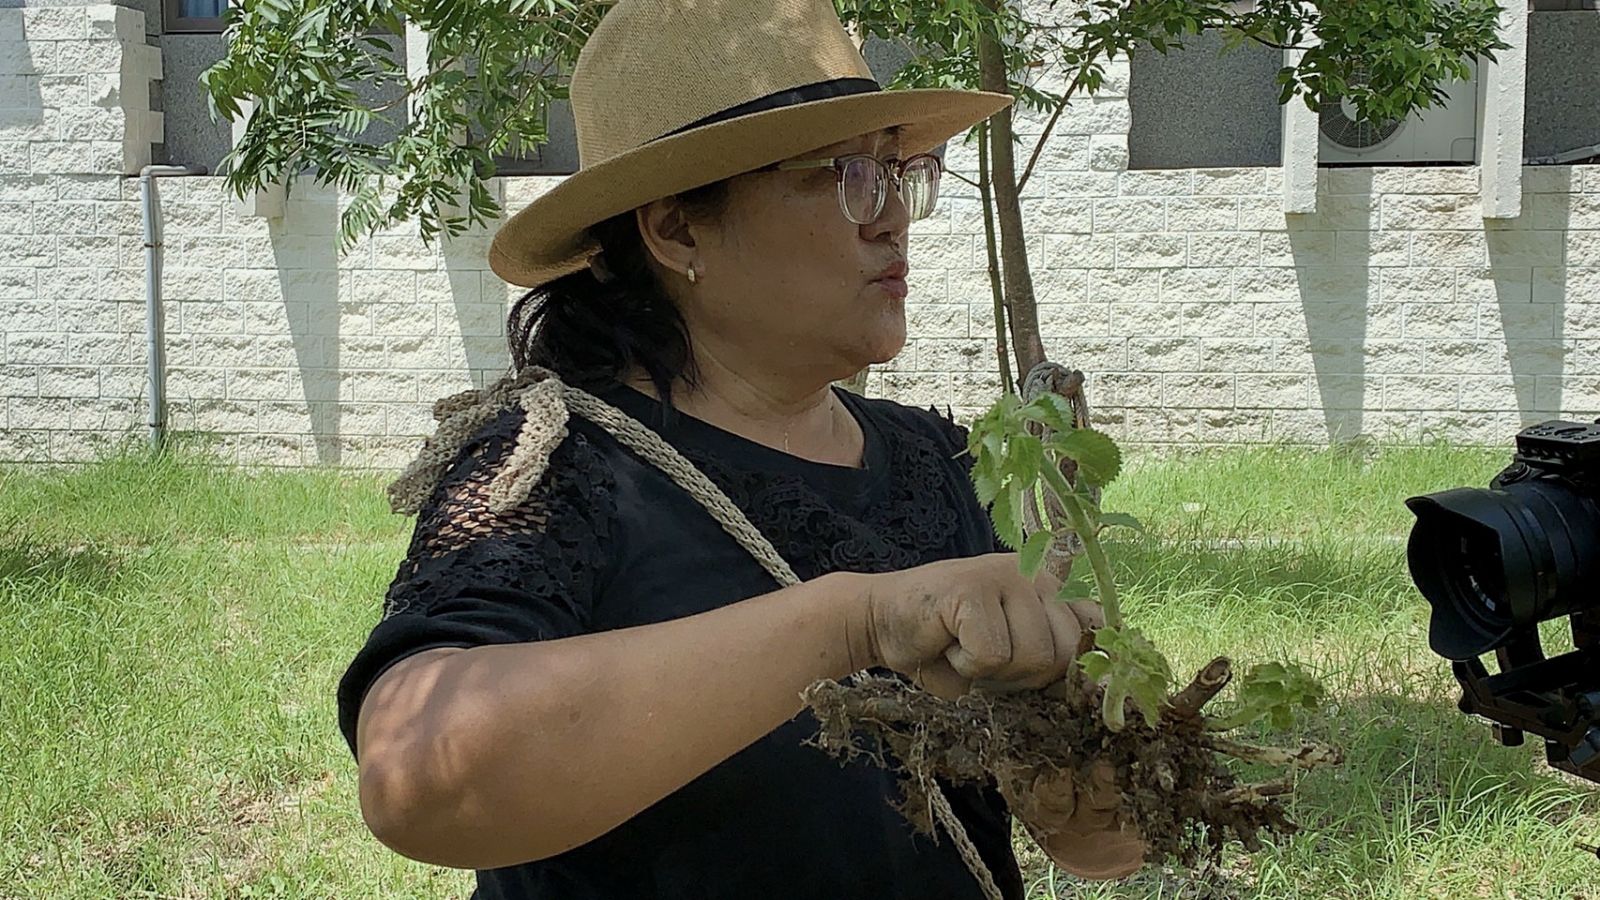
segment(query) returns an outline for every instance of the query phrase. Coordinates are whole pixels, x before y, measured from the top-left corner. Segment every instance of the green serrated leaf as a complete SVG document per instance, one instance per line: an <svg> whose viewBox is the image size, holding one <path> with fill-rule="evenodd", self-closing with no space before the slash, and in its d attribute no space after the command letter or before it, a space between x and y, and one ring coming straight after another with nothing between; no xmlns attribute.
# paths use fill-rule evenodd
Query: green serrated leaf
<svg viewBox="0 0 1600 900"><path fill-rule="evenodd" d="M1053 393L1046 393L1040 395L1020 411L1021 415L1031 421L1036 421L1059 433L1075 430L1075 415L1069 402L1065 398Z"/></svg>
<svg viewBox="0 0 1600 900"><path fill-rule="evenodd" d="M1056 599L1062 601L1071 601L1093 599L1094 593L1092 586L1087 582L1076 579L1070 579L1062 583L1056 595Z"/></svg>
<svg viewBox="0 0 1600 900"><path fill-rule="evenodd" d="M1098 514L1098 522L1101 527L1126 527L1138 532L1146 531L1143 524L1131 514L1120 512L1103 512Z"/></svg>
<svg viewBox="0 0 1600 900"><path fill-rule="evenodd" d="M1079 658L1078 662L1087 677L1091 680L1097 681L1105 677L1110 673L1112 664L1110 658L1104 651L1096 650L1085 654Z"/></svg>
<svg viewBox="0 0 1600 900"><path fill-rule="evenodd" d="M1113 482L1120 472L1121 464L1121 451L1110 437L1102 432L1092 429L1075 429L1051 438L1047 445L1048 449L1075 460L1078 464L1080 476L1093 484L1103 487Z"/></svg>
<svg viewBox="0 0 1600 900"><path fill-rule="evenodd" d="M991 516L997 533L1005 546L1014 551L1019 550L1024 541L1020 511L1021 493L1008 484L999 491L991 508Z"/></svg>
<svg viewBox="0 0 1600 900"><path fill-rule="evenodd" d="M1045 452L1043 442L1031 434L1021 433L1012 435L1006 443L1005 471L1023 484L1031 484L1037 480L1040 467L1045 464Z"/></svg>
<svg viewBox="0 0 1600 900"><path fill-rule="evenodd" d="M982 443L980 451L998 464L1004 460L1005 439L999 431L988 431L982 435Z"/></svg>
<svg viewBox="0 0 1600 900"><path fill-rule="evenodd" d="M1144 720L1153 727L1158 721L1172 682L1170 664L1154 645L1135 630L1107 626L1096 631L1096 645L1105 661L1088 662L1098 654L1090 653L1080 658L1080 663L1091 678L1104 681L1107 700L1104 710L1107 726L1117 731L1121 726L1121 701L1131 699ZM1118 698L1116 703L1111 702L1112 697ZM1089 672L1092 664L1096 672Z"/></svg>
<svg viewBox="0 0 1600 900"><path fill-rule="evenodd" d="M1044 557L1052 542L1053 536L1048 530L1039 530L1028 536L1021 549L1021 559L1020 564L1022 573L1029 578L1033 578L1037 573L1043 562Z"/></svg>
<svg viewBox="0 0 1600 900"><path fill-rule="evenodd" d="M1002 480L993 470L993 466L988 464L988 460L983 460L973 466L972 477L976 494L980 502L986 506L992 504L998 495L1002 485Z"/></svg>
<svg viewBox="0 0 1600 900"><path fill-rule="evenodd" d="M1209 726L1214 730L1227 730L1241 727L1264 720L1271 729L1282 731L1292 727L1297 709L1315 709L1324 697L1324 689L1314 677L1296 665L1272 662L1256 665L1239 681L1234 705L1228 713L1212 721Z"/></svg>

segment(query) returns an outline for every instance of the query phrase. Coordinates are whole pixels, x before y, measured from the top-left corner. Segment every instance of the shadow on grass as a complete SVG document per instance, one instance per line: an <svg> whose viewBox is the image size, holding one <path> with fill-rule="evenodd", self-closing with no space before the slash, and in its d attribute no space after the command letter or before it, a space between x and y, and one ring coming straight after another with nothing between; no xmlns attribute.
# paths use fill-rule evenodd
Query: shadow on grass
<svg viewBox="0 0 1600 900"><path fill-rule="evenodd" d="M88 590L100 590L113 584L121 575L127 560L125 554L89 544L68 546L39 542L20 535L18 525L0 526L0 605L9 597L20 597L30 594L32 588L65 583Z"/></svg>
<svg viewBox="0 0 1600 900"><path fill-rule="evenodd" d="M1428 702L1395 696L1363 695L1341 701L1334 716L1309 723L1311 735L1343 747L1346 761L1337 769L1311 773L1302 780L1291 810L1305 831L1279 846L1278 858L1329 884L1343 884L1356 894L1363 883L1382 883L1397 893L1409 886L1421 893L1422 870L1463 868L1462 896L1479 888L1475 881L1499 882L1495 897L1514 887L1523 896L1537 896L1545 878L1571 887L1600 874L1573 845L1581 821L1592 828L1600 811L1600 787L1556 772L1545 765L1542 744L1535 739L1516 749L1500 745L1483 723L1458 712L1453 694Z"/></svg>

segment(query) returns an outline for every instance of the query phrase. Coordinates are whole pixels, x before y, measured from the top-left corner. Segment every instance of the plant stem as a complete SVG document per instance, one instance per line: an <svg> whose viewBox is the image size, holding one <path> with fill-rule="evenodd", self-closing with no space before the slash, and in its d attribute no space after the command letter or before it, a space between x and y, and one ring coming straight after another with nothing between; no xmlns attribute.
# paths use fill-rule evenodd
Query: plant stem
<svg viewBox="0 0 1600 900"><path fill-rule="evenodd" d="M989 279L993 296L997 358L1003 391L1014 394L1016 387L1012 373L1006 331L1006 312L1003 293L993 205L992 182L989 163L988 122L979 124L977 133L979 145L979 179L978 188L982 202L989 270Z"/></svg>
<svg viewBox="0 0 1600 900"><path fill-rule="evenodd" d="M1079 535L1090 563L1097 590L1108 627L1120 629L1123 623L1111 566L1098 537L1097 530L1091 522L1079 498L1061 473L1051 465L1043 469L1044 477L1057 496L1073 530Z"/></svg>
<svg viewBox="0 0 1600 900"><path fill-rule="evenodd" d="M1031 493L1031 499L1043 529L1054 533L1055 527L1048 510L1048 500L1049 490L1043 485L1037 485Z"/></svg>
<svg viewBox="0 0 1600 900"><path fill-rule="evenodd" d="M1177 715L1191 717L1199 715L1202 708L1230 681L1232 676L1231 663L1227 657L1218 657L1202 669L1195 677L1190 684L1172 698L1171 705L1172 711Z"/></svg>

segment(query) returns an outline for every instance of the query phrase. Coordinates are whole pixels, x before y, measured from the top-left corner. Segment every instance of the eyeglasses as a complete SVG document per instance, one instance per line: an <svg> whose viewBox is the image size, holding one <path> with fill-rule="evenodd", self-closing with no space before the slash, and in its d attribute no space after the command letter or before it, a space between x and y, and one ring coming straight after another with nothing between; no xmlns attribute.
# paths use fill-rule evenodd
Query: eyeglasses
<svg viewBox="0 0 1600 900"><path fill-rule="evenodd" d="M764 169L778 171L831 168L835 171L840 206L846 218L856 225L872 224L881 216L888 194L888 187L893 183L913 222L927 218L936 206L943 165L939 157L929 154L920 154L903 161L893 159L883 160L868 154L852 154L833 158L778 163Z"/></svg>

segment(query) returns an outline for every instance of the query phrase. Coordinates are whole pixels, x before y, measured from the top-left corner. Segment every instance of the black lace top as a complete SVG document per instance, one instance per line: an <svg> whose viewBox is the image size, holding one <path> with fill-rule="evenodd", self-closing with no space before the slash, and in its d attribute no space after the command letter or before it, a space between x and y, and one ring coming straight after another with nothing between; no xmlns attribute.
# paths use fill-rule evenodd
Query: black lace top
<svg viewBox="0 0 1600 900"><path fill-rule="evenodd" d="M506 515L487 511L487 485L517 434L521 411L506 411L470 441L420 514L409 552L389 591L383 617L338 687L340 725L353 750L358 707L368 687L389 665L424 649L552 639L685 617L778 589L773 580L692 498L593 424L577 418L530 498ZM950 841L917 835L890 804L898 791L888 773L864 763L844 765L803 742L817 727L804 712L684 787L595 841L545 861L478 873L478 898L575 898L825 898L829 900L976 900L983 895ZM860 470L805 461L681 414L666 428L659 402L630 388L616 387L601 397L657 431L712 479L770 540L803 580L832 571L883 572L995 550L994 533L967 480L964 431L937 413L839 392L865 433L865 465ZM1008 899L1020 900L1024 889L1011 848L1009 817L997 791L947 788L951 802Z"/></svg>

